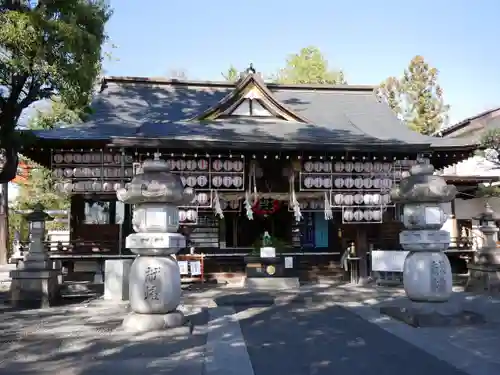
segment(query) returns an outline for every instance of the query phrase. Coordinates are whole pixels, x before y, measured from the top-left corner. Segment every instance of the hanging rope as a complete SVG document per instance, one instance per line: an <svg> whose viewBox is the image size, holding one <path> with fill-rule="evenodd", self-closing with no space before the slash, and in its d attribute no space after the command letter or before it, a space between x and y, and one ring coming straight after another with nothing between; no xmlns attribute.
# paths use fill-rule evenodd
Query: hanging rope
<svg viewBox="0 0 500 375"><path fill-rule="evenodd" d="M246 215L249 220L253 220L253 213L254 215L253 208L254 204L259 200L258 196L256 182L256 162L251 160L249 167L249 176L248 181L249 179L248 189L245 193L245 197L244 206L246 211ZM253 192L253 201L250 199Z"/></svg>

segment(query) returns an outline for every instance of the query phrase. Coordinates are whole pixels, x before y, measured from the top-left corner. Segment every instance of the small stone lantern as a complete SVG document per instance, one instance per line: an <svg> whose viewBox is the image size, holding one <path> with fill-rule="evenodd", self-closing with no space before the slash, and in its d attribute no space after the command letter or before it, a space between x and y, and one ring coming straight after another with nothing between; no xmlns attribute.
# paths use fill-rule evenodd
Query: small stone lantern
<svg viewBox="0 0 500 375"><path fill-rule="evenodd" d="M26 215L25 218L29 223L29 232L30 242L28 251L24 253L23 260L18 264L18 269L9 273L12 279L11 286L11 301L14 306L35 307L48 307L58 300L59 296L59 284L58 279L59 271L53 269L49 256L44 246L45 232L45 222L54 219L44 211L44 207L40 204L36 204L32 212Z"/></svg>
<svg viewBox="0 0 500 375"><path fill-rule="evenodd" d="M402 180L399 185L392 190L391 194L392 200L396 203L403 204L403 222L406 229L400 233L400 242L403 248L409 252L404 264L403 277L404 288L409 300L416 302L446 302L452 294L452 276L450 263L444 251L449 247L450 239L450 234L446 231L440 229L447 218L440 204L452 201L456 195L456 188L452 185L448 185L442 177L433 175L434 167L428 164L417 164L411 168L410 175Z"/></svg>
<svg viewBox="0 0 500 375"><path fill-rule="evenodd" d="M500 217L492 210L491 206L487 203L483 212L472 219L479 221L479 230L483 237L472 262L468 264L469 274L469 278L467 288L470 292L471 290L496 292L500 291L500 249L497 248L498 235L499 229L495 223Z"/></svg>
<svg viewBox="0 0 500 375"><path fill-rule="evenodd" d="M185 192L179 175L171 174L166 163L156 154L154 160L146 160L142 167L142 173L135 176L125 189L117 190L117 197L122 202L135 205L132 222L133 228L137 233L133 233L126 238L126 247L137 255L130 269L129 282L129 297L132 313L126 317L123 323L123 329L130 331L147 331L179 326L184 324L184 315L176 309L180 303L181 291L181 279L178 264L174 256L181 248L185 247L185 239L183 235L178 233L179 222L178 213L178 206L185 205L193 200L193 194Z"/></svg>

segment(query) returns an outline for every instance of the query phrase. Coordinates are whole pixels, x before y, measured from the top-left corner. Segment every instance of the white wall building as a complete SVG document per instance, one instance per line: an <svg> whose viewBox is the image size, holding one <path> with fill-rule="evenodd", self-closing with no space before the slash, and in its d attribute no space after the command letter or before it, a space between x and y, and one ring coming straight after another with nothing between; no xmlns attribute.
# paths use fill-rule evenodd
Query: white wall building
<svg viewBox="0 0 500 375"><path fill-rule="evenodd" d="M477 224L472 218L484 211L485 206L488 202L494 211L500 213L500 198L479 198L473 197L476 192L475 186L482 184L497 184L500 179L500 168L495 164L477 155L444 169L438 172L445 177L449 183L455 184L461 193L454 202L444 205L444 209L450 216L443 229L450 231L451 237L473 237L473 248L477 247L478 243L482 240L476 228ZM482 113L476 116L466 119L459 123L442 130L436 135L443 137L456 138L469 138L479 140L483 133L489 129L500 128L500 107Z"/></svg>

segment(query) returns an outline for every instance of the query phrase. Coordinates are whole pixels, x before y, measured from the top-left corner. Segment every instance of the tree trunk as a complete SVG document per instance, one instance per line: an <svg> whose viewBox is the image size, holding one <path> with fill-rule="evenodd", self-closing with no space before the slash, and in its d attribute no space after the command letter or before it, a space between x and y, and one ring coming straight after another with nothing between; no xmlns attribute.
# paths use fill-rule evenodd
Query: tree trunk
<svg viewBox="0 0 500 375"><path fill-rule="evenodd" d="M0 186L0 264L8 264L9 242L9 237L8 214L8 183L2 183Z"/></svg>

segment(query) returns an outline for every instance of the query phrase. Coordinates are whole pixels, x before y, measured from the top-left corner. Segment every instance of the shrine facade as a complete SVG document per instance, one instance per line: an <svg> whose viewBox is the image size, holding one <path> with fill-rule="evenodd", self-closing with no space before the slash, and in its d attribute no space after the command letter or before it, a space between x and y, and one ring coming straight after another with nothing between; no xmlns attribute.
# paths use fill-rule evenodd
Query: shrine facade
<svg viewBox="0 0 500 375"><path fill-rule="evenodd" d="M210 261L206 266L207 272L238 272L242 266L242 256L254 250L267 230L281 244L278 250L302 256L304 268L337 263L347 247L353 246L361 253L374 249L399 249L400 211L391 201L389 192L419 159L432 164L439 169L470 157L478 145L465 139L437 138L418 134L406 128L385 104L378 101L373 87L316 85L285 85L265 83L251 67L235 82L204 82L124 77L104 78L92 106L93 115L84 123L33 132L38 139L34 147L22 150L24 155L52 170L56 179L56 189L71 195L71 218L70 243L51 254L66 259L94 260L133 256L125 247L124 238L133 231L133 207L117 201L115 191L127 184L140 169L144 159L164 158L174 173L179 174L186 188L194 190L196 199L180 211L181 230L189 237L190 246L182 251L205 254Z"/></svg>

